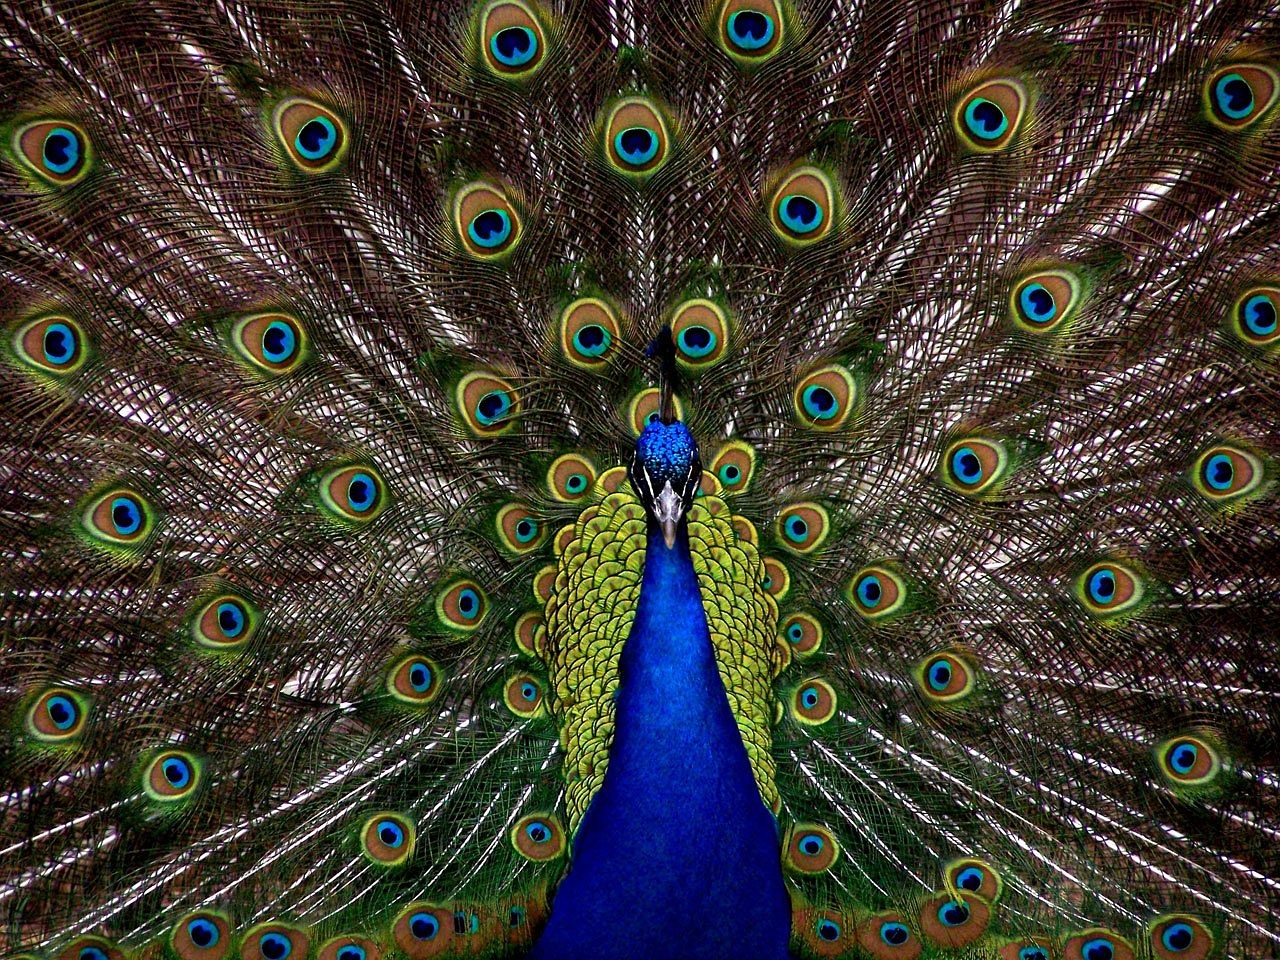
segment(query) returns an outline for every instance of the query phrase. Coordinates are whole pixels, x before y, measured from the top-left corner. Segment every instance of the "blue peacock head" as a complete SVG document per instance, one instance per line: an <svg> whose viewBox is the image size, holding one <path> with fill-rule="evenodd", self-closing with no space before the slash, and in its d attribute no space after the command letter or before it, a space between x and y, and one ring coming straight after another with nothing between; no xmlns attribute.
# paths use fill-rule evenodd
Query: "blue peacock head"
<svg viewBox="0 0 1280 960"><path fill-rule="evenodd" d="M701 479L702 467L696 442L687 427L675 417L674 392L676 377L674 344L669 326L664 326L647 350L648 355L657 356L660 362L661 403L658 416L648 423L637 440L628 473L631 484L651 519L661 526L665 543L669 550L674 546L680 523L690 508Z"/></svg>

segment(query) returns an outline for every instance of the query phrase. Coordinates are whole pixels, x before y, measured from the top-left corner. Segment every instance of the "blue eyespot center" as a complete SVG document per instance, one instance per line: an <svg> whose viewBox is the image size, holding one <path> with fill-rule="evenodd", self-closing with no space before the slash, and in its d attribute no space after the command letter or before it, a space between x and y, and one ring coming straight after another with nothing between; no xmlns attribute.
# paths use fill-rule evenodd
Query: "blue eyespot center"
<svg viewBox="0 0 1280 960"><path fill-rule="evenodd" d="M830 390L823 386L817 385L811 385L802 390L802 402L807 414L817 420L829 420L834 418L839 411L839 405L835 396Z"/></svg>
<svg viewBox="0 0 1280 960"><path fill-rule="evenodd" d="M1217 491L1226 491L1230 489L1234 480L1235 469L1230 457L1220 453L1209 457L1204 464L1203 473L1203 480L1209 487Z"/></svg>
<svg viewBox="0 0 1280 960"><path fill-rule="evenodd" d="M881 580L873 574L868 574L860 579L857 586L857 595L861 604L868 609L874 608L879 602L883 594Z"/></svg>
<svg viewBox="0 0 1280 960"><path fill-rule="evenodd" d="M1181 952L1189 948L1195 940L1194 932L1189 924L1182 922L1177 922L1166 927L1161 938L1164 947L1173 952Z"/></svg>
<svg viewBox="0 0 1280 960"><path fill-rule="evenodd" d="M410 931L417 940L432 940L440 930L440 923L434 915L427 913L415 913L410 917L409 924Z"/></svg>
<svg viewBox="0 0 1280 960"><path fill-rule="evenodd" d="M1103 569L1097 571L1090 576L1088 584L1089 595L1094 602L1100 604L1107 604L1114 598L1116 591L1116 579L1114 573L1108 569Z"/></svg>
<svg viewBox="0 0 1280 960"><path fill-rule="evenodd" d="M100 948L95 946L87 946L80 949L78 956L78 960L108 960L106 952Z"/></svg>
<svg viewBox="0 0 1280 960"><path fill-rule="evenodd" d="M1174 771L1184 775L1190 772L1195 766L1199 753L1199 748L1195 744L1184 742L1175 746L1169 753L1169 762Z"/></svg>
<svg viewBox="0 0 1280 960"><path fill-rule="evenodd" d="M475 415L478 422L483 426L490 426L506 417L512 408L512 401L510 395L504 390L494 390L483 395L476 404Z"/></svg>
<svg viewBox="0 0 1280 960"><path fill-rule="evenodd" d="M339 949L337 953L337 960L366 960L367 953L364 948L354 944L348 944Z"/></svg>
<svg viewBox="0 0 1280 960"><path fill-rule="evenodd" d="M111 517L113 526L118 535L127 536L138 532L142 525L142 511L139 503L133 497L121 495L114 498L111 504Z"/></svg>
<svg viewBox="0 0 1280 960"><path fill-rule="evenodd" d="M788 640L793 643L800 643L804 638L804 628L799 624L792 624L787 631Z"/></svg>
<svg viewBox="0 0 1280 960"><path fill-rule="evenodd" d="M825 216L820 205L811 198L802 194L791 194L783 197L779 203L779 213L783 224L788 230L798 234L808 234L818 229Z"/></svg>
<svg viewBox="0 0 1280 960"><path fill-rule="evenodd" d="M166 781L174 788L181 789L189 785L192 777L191 766L184 760L177 757L170 757L162 762L161 771Z"/></svg>
<svg viewBox="0 0 1280 960"><path fill-rule="evenodd" d="M798 845L801 852L808 856L816 856L822 852L825 846L824 838L811 834L804 837Z"/></svg>
<svg viewBox="0 0 1280 960"><path fill-rule="evenodd" d="M776 31L774 19L761 11L753 10L739 10L730 15L727 21L727 33L731 43L741 51L752 53L766 46L772 41Z"/></svg>
<svg viewBox="0 0 1280 960"><path fill-rule="evenodd" d="M538 533L538 524L530 518L523 518L515 525L515 537L518 542L525 545L535 539Z"/></svg>
<svg viewBox="0 0 1280 960"><path fill-rule="evenodd" d="M268 960L285 960L291 953L293 948L290 939L278 933L270 932L265 934L260 938L259 945L260 952Z"/></svg>
<svg viewBox="0 0 1280 960"><path fill-rule="evenodd" d="M962 446L953 453L951 458L952 472L959 481L966 485L973 485L979 483L983 478L984 472L981 460L972 448L968 446Z"/></svg>
<svg viewBox="0 0 1280 960"><path fill-rule="evenodd" d="M587 478L584 474L576 473L569 476L566 481L566 490L570 493L576 494L582 492L587 487Z"/></svg>
<svg viewBox="0 0 1280 960"><path fill-rule="evenodd" d="M659 149L659 137L647 127L634 126L623 129L615 135L614 146L619 157L626 163L632 166L642 166L653 160Z"/></svg>
<svg viewBox="0 0 1280 960"><path fill-rule="evenodd" d="M190 940L199 948L206 949L216 945L220 939L220 934L217 926L205 918L197 918L188 922L186 929Z"/></svg>
<svg viewBox="0 0 1280 960"><path fill-rule="evenodd" d="M687 356L694 359L699 359L712 353L717 347L718 339L713 331L702 325L695 324L682 329L677 336L677 344L682 352Z"/></svg>
<svg viewBox="0 0 1280 960"><path fill-rule="evenodd" d="M906 943L910 937L910 932L906 926L897 922L883 923L880 929L880 939L891 946L900 946Z"/></svg>
<svg viewBox="0 0 1280 960"><path fill-rule="evenodd" d="M1048 960L1047 954L1045 953L1044 949L1038 946L1029 946L1021 948L1018 955L1018 960Z"/></svg>
<svg viewBox="0 0 1280 960"><path fill-rule="evenodd" d="M61 695L55 695L47 700L45 704L45 711L49 718L57 729L64 731L73 727L79 716L79 709L71 698Z"/></svg>
<svg viewBox="0 0 1280 960"><path fill-rule="evenodd" d="M320 161L332 153L337 144L337 130L333 122L322 116L315 116L302 125L295 137L294 145L300 155L308 161Z"/></svg>
<svg viewBox="0 0 1280 960"><path fill-rule="evenodd" d="M808 525L805 520L798 516L792 516L786 519L784 526L784 530L788 539L794 543L801 543L805 541L808 536Z"/></svg>
<svg viewBox="0 0 1280 960"><path fill-rule="evenodd" d="M433 676L430 667L421 661L416 661L409 670L409 679L410 685L417 693L424 693L431 685Z"/></svg>
<svg viewBox="0 0 1280 960"><path fill-rule="evenodd" d="M1220 77L1214 84L1215 101L1220 111L1230 120L1243 120L1253 111L1255 102L1253 90L1249 83L1238 73L1233 72Z"/></svg>
<svg viewBox="0 0 1280 960"><path fill-rule="evenodd" d="M457 600L457 609L462 616L467 619L474 619L480 609L480 602L478 593L472 588L464 588L459 592Z"/></svg>
<svg viewBox="0 0 1280 960"><path fill-rule="evenodd" d="M234 639L242 633L246 624L245 612L239 604L232 601L224 601L218 605L216 612L219 628L227 638Z"/></svg>
<svg viewBox="0 0 1280 960"><path fill-rule="evenodd" d="M803 707L807 709L813 709L818 706L820 699L819 692L816 687L810 686L803 689L800 696L800 701Z"/></svg>
<svg viewBox="0 0 1280 960"><path fill-rule="evenodd" d="M734 464L725 464L720 469L719 474L721 481L728 485L734 485L740 480L742 475L739 467Z"/></svg>
<svg viewBox="0 0 1280 960"><path fill-rule="evenodd" d="M969 907L964 902L951 901L941 905L938 909L937 914L939 921L944 925L950 927L960 926L967 922L970 916Z"/></svg>
<svg viewBox="0 0 1280 960"><path fill-rule="evenodd" d="M603 355L610 347L612 338L610 332L604 327L598 324L587 324L577 330L574 335L573 340L574 348L581 356L594 358Z"/></svg>
<svg viewBox="0 0 1280 960"><path fill-rule="evenodd" d="M1058 312L1053 296L1046 287L1039 283L1031 283L1024 286L1019 295L1019 303L1023 316L1028 320L1034 323L1043 324L1052 321Z"/></svg>
<svg viewBox="0 0 1280 960"><path fill-rule="evenodd" d="M980 890L985 878L983 871L975 867L967 867L956 876L956 885L961 889L972 891L976 891Z"/></svg>
<svg viewBox="0 0 1280 960"><path fill-rule="evenodd" d="M829 942L834 942L839 940L841 936L841 928L837 923L829 919L821 919L817 926L817 935L823 940Z"/></svg>
<svg viewBox="0 0 1280 960"><path fill-rule="evenodd" d="M1258 294L1249 298L1241 305L1240 312L1245 328L1252 334L1256 336L1269 336L1277 331L1277 308L1275 302L1269 297L1263 294Z"/></svg>
<svg viewBox="0 0 1280 960"><path fill-rule="evenodd" d="M527 681L521 684L520 693L522 698L528 702L532 702L536 700L539 694L538 687L533 683Z"/></svg>
<svg viewBox="0 0 1280 960"><path fill-rule="evenodd" d="M484 249L493 249L504 243L512 233L512 225L511 218L505 210L492 208L483 211L471 220L467 228L468 235L473 242Z"/></svg>
<svg viewBox="0 0 1280 960"><path fill-rule="evenodd" d="M1107 938L1095 938L1084 943L1081 952L1083 960L1113 960L1114 954L1114 944Z"/></svg>
<svg viewBox="0 0 1280 960"><path fill-rule="evenodd" d="M526 26L510 26L496 32L490 40L490 52L497 61L506 67L518 67L529 63L537 53L538 41L536 34Z"/></svg>
<svg viewBox="0 0 1280 960"><path fill-rule="evenodd" d="M292 357L297 348L297 337L290 325L280 321L272 321L265 329L262 336L262 349L264 358L272 363L283 363Z"/></svg>
<svg viewBox="0 0 1280 960"><path fill-rule="evenodd" d="M56 322L48 325L43 334L42 347L45 359L54 366L65 366L75 359L77 351L78 337L68 324Z"/></svg>
<svg viewBox="0 0 1280 960"><path fill-rule="evenodd" d="M548 826L541 821L535 820L527 824L525 828L525 832L528 837L533 843L540 844L550 841L552 837L552 832Z"/></svg>
<svg viewBox="0 0 1280 960"><path fill-rule="evenodd" d="M516 928L523 925L527 918L527 912L523 907L517 906L513 906L509 908L508 919L508 926L512 928Z"/></svg>
<svg viewBox="0 0 1280 960"><path fill-rule="evenodd" d="M964 112L965 127L973 136L985 141L998 140L1008 129L1009 121L1002 108L994 102L981 97L975 97L967 105Z"/></svg>
<svg viewBox="0 0 1280 960"><path fill-rule="evenodd" d="M42 160L45 167L54 174L63 175L69 173L79 162L81 154L79 135L64 127L55 127L46 134L42 146Z"/></svg>
<svg viewBox="0 0 1280 960"><path fill-rule="evenodd" d="M378 486L370 474L362 472L357 472L350 478L347 488L347 496L348 504L354 512L363 513L371 509L376 503L378 494Z"/></svg>
<svg viewBox="0 0 1280 960"><path fill-rule="evenodd" d="M928 668L927 675L929 685L935 692L942 692L948 687L953 675L953 669L950 663L944 659L935 660Z"/></svg>
<svg viewBox="0 0 1280 960"><path fill-rule="evenodd" d="M379 840L386 846L394 849L402 846L405 841L405 833L399 824L389 820L384 820L379 822L376 829Z"/></svg>

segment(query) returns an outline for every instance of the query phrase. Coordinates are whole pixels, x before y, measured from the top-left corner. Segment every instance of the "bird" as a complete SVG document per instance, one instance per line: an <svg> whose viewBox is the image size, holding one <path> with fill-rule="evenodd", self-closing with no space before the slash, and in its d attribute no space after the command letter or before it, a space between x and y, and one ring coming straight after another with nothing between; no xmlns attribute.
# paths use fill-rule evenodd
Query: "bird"
<svg viewBox="0 0 1280 960"><path fill-rule="evenodd" d="M1261 1L641 0L15 0L0 8L0 717L0 953L22 960L425 960L429 957L1090 960L1196 960L1280 956L1280 331L1280 19Z"/></svg>

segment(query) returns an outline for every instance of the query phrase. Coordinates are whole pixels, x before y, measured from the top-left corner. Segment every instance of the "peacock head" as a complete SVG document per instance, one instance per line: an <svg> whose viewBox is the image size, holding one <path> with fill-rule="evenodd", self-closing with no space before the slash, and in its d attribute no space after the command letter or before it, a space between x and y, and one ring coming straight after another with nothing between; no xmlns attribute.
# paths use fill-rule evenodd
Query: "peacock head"
<svg viewBox="0 0 1280 960"><path fill-rule="evenodd" d="M690 507L701 480L702 467L695 440L685 425L679 421L664 422L658 417L647 424L637 441L628 472L630 482L651 519L662 527L664 541L669 550L674 546L679 525Z"/></svg>

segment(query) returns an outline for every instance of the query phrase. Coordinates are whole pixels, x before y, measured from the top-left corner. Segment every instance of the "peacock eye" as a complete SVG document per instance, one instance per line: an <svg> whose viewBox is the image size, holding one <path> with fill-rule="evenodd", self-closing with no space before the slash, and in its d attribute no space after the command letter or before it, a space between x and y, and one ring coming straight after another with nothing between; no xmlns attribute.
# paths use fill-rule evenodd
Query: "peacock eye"
<svg viewBox="0 0 1280 960"><path fill-rule="evenodd" d="M616 352L615 345L620 335L620 326L617 313L614 307L599 298L584 298L572 302L561 312L559 324L561 349L566 359L575 366L585 369L599 369L612 360Z"/></svg>
<svg viewBox="0 0 1280 960"><path fill-rule="evenodd" d="M509 504L502 507L498 512L495 519L497 533L500 545L510 553L519 555L528 553L538 548L544 540L545 527L528 508L518 504Z"/></svg>
<svg viewBox="0 0 1280 960"><path fill-rule="evenodd" d="M282 934L272 932L263 935L259 941L259 949L262 956L269 960L286 960L292 953L293 948L291 940Z"/></svg>
<svg viewBox="0 0 1280 960"><path fill-rule="evenodd" d="M382 866L399 866L404 864L412 854L415 844L415 831L412 822L402 814L391 812L381 812L367 818L361 826L360 837L363 851L370 860Z"/></svg>
<svg viewBox="0 0 1280 960"><path fill-rule="evenodd" d="M1258 63L1238 63L1217 69L1206 80L1203 95L1209 121L1218 127L1231 132L1241 131L1253 125L1271 110L1280 95L1280 74L1270 66Z"/></svg>
<svg viewBox="0 0 1280 960"><path fill-rule="evenodd" d="M726 0L721 7L717 41L726 54L745 67L750 67L766 60L778 52L784 37L784 21L777 0Z"/></svg>
<svg viewBox="0 0 1280 960"><path fill-rule="evenodd" d="M710 367L724 359L728 352L731 327L728 313L719 305L712 301L704 299L692 299L684 302L677 306L672 313L670 324L676 348L676 358L684 368L696 371Z"/></svg>
<svg viewBox="0 0 1280 960"><path fill-rule="evenodd" d="M970 911L968 905L962 902L950 901L941 905L936 912L937 918L944 926L951 927L961 926L970 920Z"/></svg>
<svg viewBox="0 0 1280 960"><path fill-rule="evenodd" d="M1060 332L1074 313L1082 292L1082 282L1073 272L1063 269L1034 273L1014 285L1010 301L1011 314L1016 328L1033 335L1044 335Z"/></svg>
<svg viewBox="0 0 1280 960"><path fill-rule="evenodd" d="M782 630L783 636L794 652L802 656L813 653L820 647L823 637L823 629L817 620L808 614L796 613L787 618L784 622Z"/></svg>
<svg viewBox="0 0 1280 960"><path fill-rule="evenodd" d="M999 442L977 437L970 437L950 444L944 451L941 468L942 478L949 486L963 494L973 496L994 491L1007 472L1009 460L1006 448Z"/></svg>
<svg viewBox="0 0 1280 960"><path fill-rule="evenodd" d="M1096 937L1086 941L1081 948L1081 955L1084 960L1113 960L1115 953L1115 946L1111 940L1101 937Z"/></svg>
<svg viewBox="0 0 1280 960"><path fill-rule="evenodd" d="M345 156L349 138L346 126L333 111L313 100L303 97L291 97L280 102L273 111L273 120L277 137L291 163L303 173L316 174L333 170Z"/></svg>
<svg viewBox="0 0 1280 960"><path fill-rule="evenodd" d="M866 619L872 621L883 620L902 610L907 600L907 590L905 580L894 571L882 566L869 566L854 574L847 591L856 612Z"/></svg>
<svg viewBox="0 0 1280 960"><path fill-rule="evenodd" d="M639 437L649 424L658 422L660 418L660 391L657 387L640 390L634 395L627 408L627 418L635 436ZM674 397L675 415L677 420L684 420L684 410L680 397Z"/></svg>
<svg viewBox="0 0 1280 960"><path fill-rule="evenodd" d="M353 524L365 524L376 518L385 508L387 499L385 485L379 473L370 465L337 467L322 476L320 482L320 505L333 519Z"/></svg>
<svg viewBox="0 0 1280 960"><path fill-rule="evenodd" d="M1200 455L1193 466L1191 477L1193 485L1208 500L1221 503L1239 500L1259 491L1265 478L1265 469L1260 458L1241 448L1223 444L1211 448Z"/></svg>
<svg viewBox="0 0 1280 960"><path fill-rule="evenodd" d="M230 928L225 917L211 911L201 911L185 917L176 924L170 935L170 943L179 960L219 960L227 954L230 947Z"/></svg>
<svg viewBox="0 0 1280 960"><path fill-rule="evenodd" d="M811 373L800 380L793 393L793 404L798 420L802 425L818 430L835 430L846 424L858 398L857 384L850 372L841 365L829 365Z"/></svg>
<svg viewBox="0 0 1280 960"><path fill-rule="evenodd" d="M1270 348L1280 344L1280 326L1277 306L1280 302L1280 289L1272 286L1250 288L1236 301L1232 313L1232 331L1249 345L1264 348Z"/></svg>
<svg viewBox="0 0 1280 960"><path fill-rule="evenodd" d="M779 541L784 548L796 554L810 554L823 545L829 532L830 524L829 516L824 508L818 504L810 502L803 502L786 507L779 515L776 524Z"/></svg>
<svg viewBox="0 0 1280 960"><path fill-rule="evenodd" d="M963 144L974 153L993 153L1004 150L1012 143L1023 122L1028 102L1028 95L1025 87L1018 81L1011 79L998 79L988 81L971 90L958 101L953 114L953 122Z"/></svg>
<svg viewBox="0 0 1280 960"><path fill-rule="evenodd" d="M832 834L823 826L812 824L799 824L792 828L784 855L784 862L791 871L803 874L819 874L829 869L839 856L839 846Z"/></svg>
<svg viewBox="0 0 1280 960"><path fill-rule="evenodd" d="M551 815L537 814L530 814L519 819L511 830L511 840L516 850L527 859L534 861L544 861L554 859L562 855L565 850L564 833L558 819Z"/></svg>
<svg viewBox="0 0 1280 960"><path fill-rule="evenodd" d="M1213 782L1224 770L1223 761L1217 749L1205 738L1188 734L1167 740L1157 747L1155 753L1158 767L1163 775L1174 785L1204 786Z"/></svg>
<svg viewBox="0 0 1280 960"><path fill-rule="evenodd" d="M36 740L48 744L66 743L82 733L88 718L88 702L71 690L63 687L55 687L45 691L38 697L27 711L25 725L27 733Z"/></svg>
<svg viewBox="0 0 1280 960"><path fill-rule="evenodd" d="M770 222L776 235L785 242L794 246L808 245L829 235L834 227L836 188L832 180L824 171L812 166L801 166L787 175L772 192L769 207Z"/></svg>
<svg viewBox="0 0 1280 960"><path fill-rule="evenodd" d="M252 636L256 628L258 615L256 609L244 599L235 595L223 595L206 602L198 610L192 620L192 635L194 640L203 647L216 650L226 650L243 646Z"/></svg>
<svg viewBox="0 0 1280 960"><path fill-rule="evenodd" d="M141 494L127 488L114 488L90 501L81 514L82 529L94 541L102 547L139 547L153 531L157 522L156 511Z"/></svg>
<svg viewBox="0 0 1280 960"><path fill-rule="evenodd" d="M1048 960L1048 956L1042 947L1033 945L1022 947L1018 953L1018 960Z"/></svg>
<svg viewBox="0 0 1280 960"><path fill-rule="evenodd" d="M465 424L473 434L479 437L494 437L509 432L514 425L521 407L519 395L508 381L492 373L477 371L468 374L460 380L456 390L456 399L458 410Z"/></svg>
<svg viewBox="0 0 1280 960"><path fill-rule="evenodd" d="M507 1L491 3L483 10L479 22L481 61L490 72L505 80L521 80L532 76L545 61L546 37L540 20L533 7L521 2Z"/></svg>
<svg viewBox="0 0 1280 960"><path fill-rule="evenodd" d="M948 864L945 871L951 888L976 895L988 903L993 904L1000 899L1003 889L1003 881L1000 875L989 863L971 858L962 858Z"/></svg>
<svg viewBox="0 0 1280 960"><path fill-rule="evenodd" d="M200 765L193 755L180 751L165 751L155 756L145 768L143 780L144 790L153 801L172 802L188 797L195 789L200 780Z"/></svg>
<svg viewBox="0 0 1280 960"><path fill-rule="evenodd" d="M66 315L53 315L32 320L18 327L11 342L16 356L24 365L39 373L49 375L60 382L82 368L88 355L86 338L82 328L76 321Z"/></svg>
<svg viewBox="0 0 1280 960"><path fill-rule="evenodd" d="M436 917L429 913L418 912L410 916L409 927L414 937L420 940L432 940L440 930L440 924Z"/></svg>
<svg viewBox="0 0 1280 960"><path fill-rule="evenodd" d="M482 622L487 611L487 598L478 584L470 580L462 580L454 582L442 590L436 600L436 612L443 624L453 629L466 632L476 629Z"/></svg>
<svg viewBox="0 0 1280 960"><path fill-rule="evenodd" d="M762 562L764 575L761 580L761 587L776 600L783 600L789 592L791 581L789 570L781 561L774 557L763 557Z"/></svg>
<svg viewBox="0 0 1280 960"><path fill-rule="evenodd" d="M1195 916L1177 914L1158 917L1151 926L1150 944L1154 955L1164 960L1184 956L1198 960L1214 955L1214 937L1205 925Z"/></svg>
<svg viewBox="0 0 1280 960"><path fill-rule="evenodd" d="M632 97L618 102L609 113L605 125L605 158L614 171L640 179L650 175L662 166L669 156L671 136L668 123L655 103L644 98Z"/></svg>
<svg viewBox="0 0 1280 960"><path fill-rule="evenodd" d="M15 131L13 142L17 157L46 184L60 188L72 185L84 178L91 168L93 151L89 138L83 129L66 119L49 119L31 122Z"/></svg>
<svg viewBox="0 0 1280 960"><path fill-rule="evenodd" d="M509 254L518 243L521 231L521 223L515 208L501 189L489 183L476 182L467 185L458 191L453 200L454 223L464 250L472 256L484 260L493 260Z"/></svg>
<svg viewBox="0 0 1280 960"><path fill-rule="evenodd" d="M523 717L541 716L545 711L543 700L541 683L531 675L522 673L510 677L504 687L504 701L513 714Z"/></svg>
<svg viewBox="0 0 1280 960"><path fill-rule="evenodd" d="M1145 594L1143 581L1137 571L1119 562L1107 561L1095 564L1083 572L1077 580L1076 593L1088 612L1098 617L1108 617L1133 610L1143 601Z"/></svg>
<svg viewBox="0 0 1280 960"><path fill-rule="evenodd" d="M390 695L404 703L415 705L422 705L428 703L438 694L440 675L438 669L433 662L421 656L411 655L395 662L387 673L386 690Z"/></svg>
<svg viewBox="0 0 1280 960"><path fill-rule="evenodd" d="M278 376L290 373L297 369L305 357L308 342L301 324L296 318L279 312L251 314L238 319L232 324L230 342L237 355L249 364L250 368L261 375Z"/></svg>
<svg viewBox="0 0 1280 960"><path fill-rule="evenodd" d="M964 659L952 653L942 653L925 658L915 670L916 684L929 702L941 704L953 704L963 699L973 692L975 681L974 671Z"/></svg>
<svg viewBox="0 0 1280 960"><path fill-rule="evenodd" d="M985 877L983 871L974 867L968 867L957 874L955 878L955 883L958 888L973 892L977 892L982 888Z"/></svg>
<svg viewBox="0 0 1280 960"><path fill-rule="evenodd" d="M812 678L797 687L791 698L791 714L796 721L807 726L820 725L830 720L835 714L837 707L837 697L834 689L824 679Z"/></svg>

